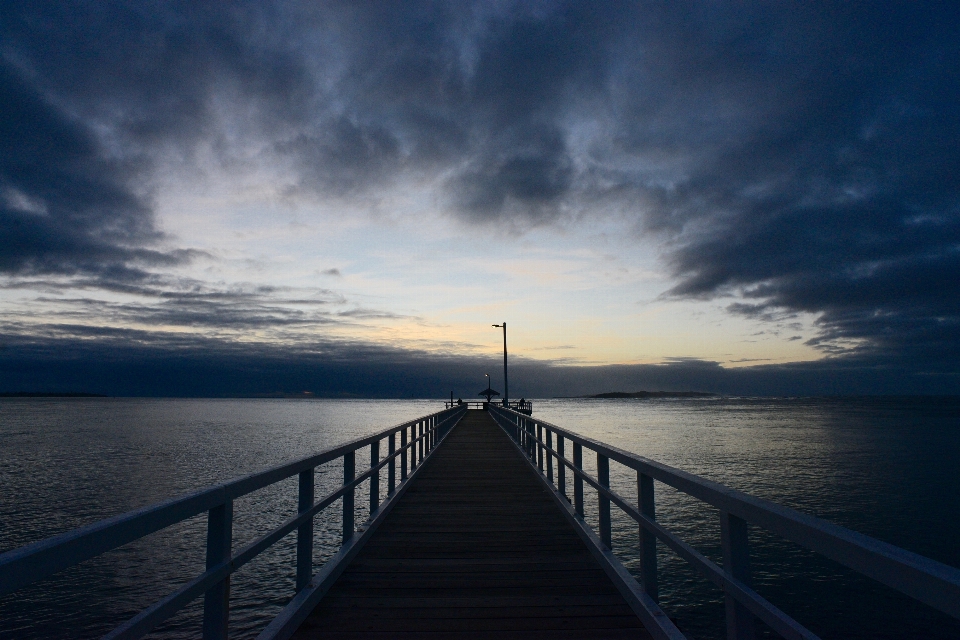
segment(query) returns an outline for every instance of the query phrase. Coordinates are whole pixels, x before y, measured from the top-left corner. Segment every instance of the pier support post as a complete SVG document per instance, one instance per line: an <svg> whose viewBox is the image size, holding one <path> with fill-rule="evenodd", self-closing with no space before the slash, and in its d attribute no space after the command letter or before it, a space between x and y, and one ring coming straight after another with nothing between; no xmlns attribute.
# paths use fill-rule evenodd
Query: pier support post
<svg viewBox="0 0 960 640"><path fill-rule="evenodd" d="M573 464L577 471L574 474L574 504L577 515L584 518L584 504L582 471L583 467L582 456L582 445L575 442L573 444Z"/></svg>
<svg viewBox="0 0 960 640"><path fill-rule="evenodd" d="M640 565L641 581L643 589L655 602L659 602L658 589L656 536L640 524L639 528L640 548ZM638 485L638 504L640 513L655 521L655 502L653 478L638 471L637 481Z"/></svg>
<svg viewBox="0 0 960 640"><path fill-rule="evenodd" d="M208 524L206 558L206 569L209 570L226 561L231 557L232 547L233 500L228 500L223 504L208 510ZM229 615L229 601L230 577L229 575L206 591L204 598L203 640L226 640Z"/></svg>
<svg viewBox="0 0 960 640"><path fill-rule="evenodd" d="M521 422L524 426L526 433L528 445L527 453L531 460L535 459L536 452L535 448L536 446L534 429L533 428L533 422L524 418L520 418Z"/></svg>
<svg viewBox="0 0 960 640"><path fill-rule="evenodd" d="M537 451L537 465L542 473L544 469L544 451L542 443L543 439L543 431L542 426L537 422L535 426L537 441L535 444Z"/></svg>
<svg viewBox="0 0 960 640"><path fill-rule="evenodd" d="M599 523L599 530L601 541L607 549L612 549L611 515L611 505L610 498L598 491ZM597 467L598 481L601 486L608 489L610 485L609 464L609 458L599 453L597 455Z"/></svg>
<svg viewBox="0 0 960 640"><path fill-rule="evenodd" d="M392 495L394 493L396 485L395 473L396 469L396 459L394 455L396 450L396 433L391 433L388 439L388 495Z"/></svg>
<svg viewBox="0 0 960 640"><path fill-rule="evenodd" d="M369 505L369 509L371 516L378 509L380 502L380 472L378 471L370 475ZM371 443L370 452L370 463L371 469L375 468L379 463L380 459L380 440Z"/></svg>
<svg viewBox="0 0 960 640"><path fill-rule="evenodd" d="M342 500L343 508L342 540L344 544L348 542L353 537L355 528L354 503L355 497L355 487L352 487L344 493ZM343 463L343 471L344 485L353 481L355 477L355 451L344 454Z"/></svg>
<svg viewBox="0 0 960 640"><path fill-rule="evenodd" d="M296 591L300 591L309 583L312 576L313 526L313 517L306 522L300 525L297 531L297 558L296 581ZM315 479L314 468L299 473L298 514L309 510L314 504L314 485Z"/></svg>
<svg viewBox="0 0 960 640"><path fill-rule="evenodd" d="M720 514L721 528L721 540L723 559L723 568L734 577L748 585L750 584L748 534L746 521L722 510ZM730 594L725 594L725 605L727 636L728 640L753 640L754 636L753 615Z"/></svg>
<svg viewBox="0 0 960 640"><path fill-rule="evenodd" d="M565 476L566 466L564 463L565 456L564 449L564 437L558 433L557 436L557 448L558 456L557 467L558 489L561 495L567 498L566 489Z"/></svg>
<svg viewBox="0 0 960 640"><path fill-rule="evenodd" d="M408 451L406 447L407 443L407 426L400 430L401 436L400 444L401 450L400 456L401 466L401 471L400 476L401 482L407 478L407 453Z"/></svg>
<svg viewBox="0 0 960 640"><path fill-rule="evenodd" d="M552 432L549 428L545 429L546 443L546 448L545 452L546 456L547 476L549 481L552 483L554 479L553 468L553 455L550 450L553 448L552 436Z"/></svg>

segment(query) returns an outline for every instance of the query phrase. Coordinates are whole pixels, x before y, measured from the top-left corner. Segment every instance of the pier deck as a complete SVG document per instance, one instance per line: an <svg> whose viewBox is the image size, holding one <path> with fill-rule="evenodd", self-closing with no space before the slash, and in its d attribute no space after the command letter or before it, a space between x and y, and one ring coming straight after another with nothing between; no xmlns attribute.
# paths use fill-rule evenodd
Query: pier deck
<svg viewBox="0 0 960 640"><path fill-rule="evenodd" d="M294 635L295 639L452 637L461 638L650 638L643 626L569 524L504 432L483 411L471 410L429 459L398 504Z"/></svg>

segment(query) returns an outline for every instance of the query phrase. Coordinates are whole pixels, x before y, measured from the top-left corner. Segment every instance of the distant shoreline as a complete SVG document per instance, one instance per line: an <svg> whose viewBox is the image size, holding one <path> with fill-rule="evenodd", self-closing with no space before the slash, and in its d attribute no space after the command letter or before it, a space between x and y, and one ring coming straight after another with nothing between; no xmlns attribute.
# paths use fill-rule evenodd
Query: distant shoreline
<svg viewBox="0 0 960 640"><path fill-rule="evenodd" d="M711 397L719 395L715 393L692 391L638 391L636 392L607 392L595 395L581 396L581 398L604 399L634 399L657 398L688 398Z"/></svg>
<svg viewBox="0 0 960 640"><path fill-rule="evenodd" d="M0 398L106 398L110 396L100 394L76 392L0 392Z"/></svg>

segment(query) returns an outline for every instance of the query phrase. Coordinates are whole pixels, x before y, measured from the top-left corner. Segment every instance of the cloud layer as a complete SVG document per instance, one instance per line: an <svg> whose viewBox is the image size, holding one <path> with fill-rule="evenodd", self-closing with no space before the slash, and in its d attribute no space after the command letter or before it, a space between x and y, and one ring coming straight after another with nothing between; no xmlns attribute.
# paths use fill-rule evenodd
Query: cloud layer
<svg viewBox="0 0 960 640"><path fill-rule="evenodd" d="M158 178L172 171L202 171L209 158L242 176L264 166L280 172L285 197L358 201L416 181L446 215L467 225L503 224L515 229L616 219L630 232L657 242L675 283L665 298L730 298L729 312L762 319L814 313L819 333L810 343L835 358L938 375L956 375L960 351L960 8L948 3L561 3L252 3L221 5L116 2L107 6L4 3L0 39L0 272L10 277L76 277L103 287L152 282L199 255L159 232L152 205ZM216 290L188 299L172 285L165 321L191 324L220 299ZM235 313L219 313L223 324L299 322L297 312L268 309L249 295Z"/></svg>

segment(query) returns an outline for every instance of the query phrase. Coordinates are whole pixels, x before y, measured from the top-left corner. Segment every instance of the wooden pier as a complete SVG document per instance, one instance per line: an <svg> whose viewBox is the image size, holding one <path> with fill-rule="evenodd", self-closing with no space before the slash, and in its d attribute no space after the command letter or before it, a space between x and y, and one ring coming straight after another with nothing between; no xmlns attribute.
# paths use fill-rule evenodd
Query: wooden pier
<svg viewBox="0 0 960 640"><path fill-rule="evenodd" d="M641 623L568 522L520 452L486 411L470 410L414 479L404 496L295 634L296 639L444 637L470 638L650 638Z"/></svg>
<svg viewBox="0 0 960 640"><path fill-rule="evenodd" d="M519 410L527 407L486 403L483 411L452 403L444 409L307 456L76 529L0 554L0 597L188 519L207 514L206 569L104 635L108 640L137 640L202 596L204 640L228 640L232 574L286 537L296 534L295 593L260 633L257 640L361 638L647 638L685 640L685 636L658 604L658 544L680 557L724 592L727 640L751 640L760 622L788 640L819 640L815 634L751 588L749 523L836 562L960 620L960 570L839 526L747 494L554 425ZM706 557L656 519L655 484L666 485L718 510L722 565ZM275 528L240 542L233 539L233 501L296 477L297 510ZM342 509L342 544L317 568L313 519L330 507ZM613 538L612 509L639 525L637 542ZM639 580L619 561L615 546L639 544ZM637 493L626 497L611 487L611 463L619 474L636 474ZM343 473L342 483L324 482L322 498L315 495L318 469ZM596 530L585 512L586 491L595 492ZM369 506L355 503L360 485L366 486ZM595 457L595 476L584 467L585 456Z"/></svg>

